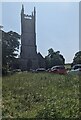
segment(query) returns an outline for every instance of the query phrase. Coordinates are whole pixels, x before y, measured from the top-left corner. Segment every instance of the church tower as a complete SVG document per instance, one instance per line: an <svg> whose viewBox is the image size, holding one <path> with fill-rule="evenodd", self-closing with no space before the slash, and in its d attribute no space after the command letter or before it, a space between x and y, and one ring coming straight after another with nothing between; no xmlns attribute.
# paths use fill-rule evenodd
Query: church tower
<svg viewBox="0 0 81 120"><path fill-rule="evenodd" d="M25 14L24 13L24 7L22 4L21 17L21 55L20 53L21 61L21 70L25 70L34 69L38 68L38 60L37 53L36 38L36 28L35 30L36 24L35 25L36 19L36 11L34 6L34 10L31 15Z"/></svg>

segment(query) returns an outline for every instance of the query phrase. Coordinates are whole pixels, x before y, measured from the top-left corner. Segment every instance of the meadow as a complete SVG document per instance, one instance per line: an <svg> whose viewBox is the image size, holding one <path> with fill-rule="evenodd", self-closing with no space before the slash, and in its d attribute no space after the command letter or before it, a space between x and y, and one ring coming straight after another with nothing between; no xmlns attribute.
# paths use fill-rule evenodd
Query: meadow
<svg viewBox="0 0 81 120"><path fill-rule="evenodd" d="M2 117L5 118L44 118L42 119L46 118L47 119L52 118L56 120L58 120L61 118L63 118L63 120L66 118L78 118L79 116L79 79L80 79L78 75L59 75L51 73L36 73L24 72L20 72L12 75L3 77L2 82Z"/></svg>

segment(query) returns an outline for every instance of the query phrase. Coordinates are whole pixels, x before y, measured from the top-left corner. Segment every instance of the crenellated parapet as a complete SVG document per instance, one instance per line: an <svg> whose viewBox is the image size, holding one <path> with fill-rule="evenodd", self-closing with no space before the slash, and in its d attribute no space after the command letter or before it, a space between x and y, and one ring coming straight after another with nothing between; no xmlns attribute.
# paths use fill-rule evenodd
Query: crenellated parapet
<svg viewBox="0 0 81 120"><path fill-rule="evenodd" d="M33 19L33 17L35 21L36 13L35 7L34 6L34 11L30 14L32 15L25 14L24 11L24 6L22 4L21 16L22 17L26 19Z"/></svg>

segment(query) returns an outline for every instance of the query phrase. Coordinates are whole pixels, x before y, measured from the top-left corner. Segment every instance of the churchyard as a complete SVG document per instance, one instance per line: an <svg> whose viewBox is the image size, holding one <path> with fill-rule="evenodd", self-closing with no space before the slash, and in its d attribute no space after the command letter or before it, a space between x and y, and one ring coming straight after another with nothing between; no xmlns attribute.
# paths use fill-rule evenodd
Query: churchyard
<svg viewBox="0 0 81 120"><path fill-rule="evenodd" d="M57 120L61 118L63 118L63 120L66 118L73 118L71 119L80 117L79 116L79 81L80 77L77 75L59 75L51 73L43 72L45 73L39 73L23 72L19 72L9 76L4 76L2 80L2 114L3 118L43 118L55 118L55 120Z"/></svg>
<svg viewBox="0 0 81 120"><path fill-rule="evenodd" d="M4 118L8 118L8 120L10 120L10 118L17 118L17 120L24 118L34 118L38 120L42 118L44 119L41 120L48 120L52 118L55 120L64 120L68 118L68 120L72 120L75 118L79 118L80 116L79 109L81 112L80 102L81 98L80 97L80 83L81 77L76 74L68 74L66 73L63 75L46 72L36 72L38 71L30 72L20 72L23 71L28 71L35 70L38 68L43 68L47 70L53 67L54 66L61 65L65 65L66 70L70 70L72 66L77 64L81 64L81 51L76 51L79 50L75 47L79 45L77 45L78 35L77 30L75 25L79 25L75 23L78 23L75 18L78 18L75 13L76 9L77 11L79 10L78 5L76 8L73 4L75 3L68 4L69 11L65 9L66 7L62 8L63 11L61 11L61 7L60 4L52 7L50 12L50 8L44 9L40 6L41 7L37 7L37 5L35 5L31 14L27 12L31 10L30 4L29 6L24 9L25 3L22 4L21 13L21 21L18 16L20 15L19 10L20 12L20 7L16 6L16 4L10 5L12 3L9 3L9 5L4 5L3 9L4 13L3 15L4 21L5 19L3 26L4 26L4 30L0 29L0 33L2 34L2 44L1 42L2 48L2 83L2 85L0 80L0 87L2 87L2 104L0 104L2 108L2 116L3 120L7 120ZM6 14L10 14L10 19L6 18ZM48 49L47 54L48 55L44 56L44 52L45 54L47 49ZM53 13L51 14L47 14L43 12L45 11L48 13ZM20 31L20 22L21 24L21 34ZM70 19L68 18L69 14L70 15ZM6 32L6 29L10 31ZM16 30L18 32L16 32L12 30ZM71 64L65 64L69 62ZM62 13L61 16L60 18L60 13ZM44 16L45 18L45 24L44 21ZM13 7L14 9L15 7L14 12L13 11ZM46 16L48 15L53 15L51 16ZM38 23L37 22L37 18L38 20L39 18ZM73 51L74 47L76 49ZM72 23L70 23L71 20ZM49 47L52 46L52 48ZM63 5L64 7L64 2ZM14 7L12 6L15 5ZM7 9L10 8L9 10ZM43 9L38 9L41 8ZM53 11L54 8L54 13ZM15 15L18 14L17 16ZM49 20L49 25L48 23ZM35 29L38 28L37 30ZM36 44L39 43L41 44ZM27 5L28 6L28 2Z"/></svg>

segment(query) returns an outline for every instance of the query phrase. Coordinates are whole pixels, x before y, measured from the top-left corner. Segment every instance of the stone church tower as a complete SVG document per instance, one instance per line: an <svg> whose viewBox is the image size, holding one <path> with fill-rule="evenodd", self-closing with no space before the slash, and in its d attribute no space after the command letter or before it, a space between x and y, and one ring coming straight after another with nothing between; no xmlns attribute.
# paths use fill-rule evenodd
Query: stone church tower
<svg viewBox="0 0 81 120"><path fill-rule="evenodd" d="M37 54L36 39L36 33L35 29L36 25L35 26L36 18L36 13L35 8L34 6L34 10L31 15L25 14L24 13L24 7L22 4L21 17L21 55L20 53L21 60L21 66L20 64L21 70L25 70L34 69L38 68L38 58Z"/></svg>

